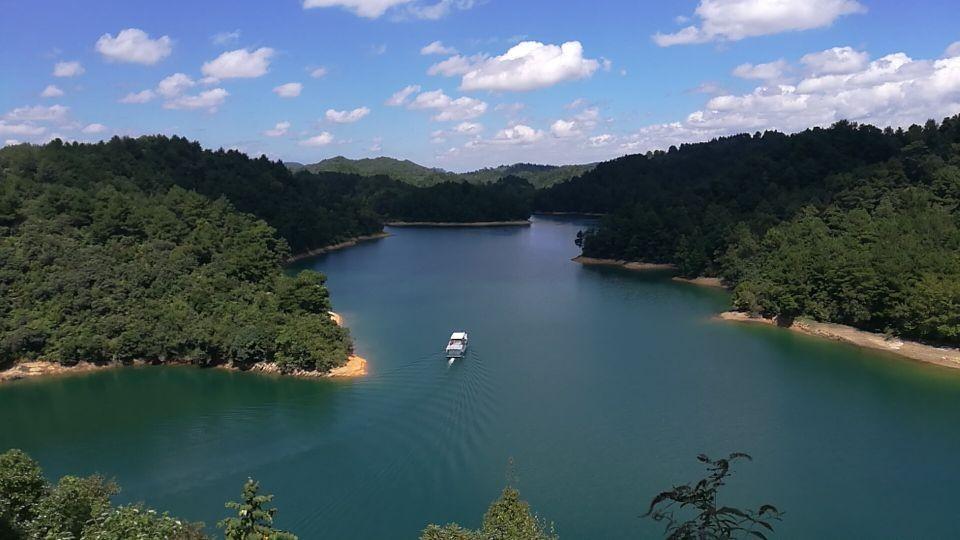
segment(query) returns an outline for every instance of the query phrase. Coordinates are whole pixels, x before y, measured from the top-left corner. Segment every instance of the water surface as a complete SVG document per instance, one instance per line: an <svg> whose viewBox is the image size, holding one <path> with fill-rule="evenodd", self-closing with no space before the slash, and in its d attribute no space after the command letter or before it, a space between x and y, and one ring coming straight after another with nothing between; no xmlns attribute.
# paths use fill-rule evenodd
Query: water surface
<svg viewBox="0 0 960 540"><path fill-rule="evenodd" d="M775 329L714 322L710 317L728 304L725 292L670 282L665 276L583 267L568 260L578 252L571 240L585 222L539 218L531 228L473 229L395 229L394 236L300 263L327 273L335 305L352 330L359 353L370 360L371 376L352 382L306 381L183 367L126 369L0 386L0 447L22 447L41 461L49 475L101 473L118 478L124 501L139 501L212 526L224 513L222 502L236 497L243 481L251 475L277 496L278 523L305 538L370 539L415 538L426 523L455 521L474 528L507 479L510 458L521 494L568 539L650 537L660 526L638 518L657 491L698 475L697 453L749 452L756 460L739 468L726 502L743 505L771 502L787 511L780 537L892 538L958 536L953 488L960 483L960 374ZM447 335L458 328L471 331L468 357L448 367L442 351Z"/></svg>

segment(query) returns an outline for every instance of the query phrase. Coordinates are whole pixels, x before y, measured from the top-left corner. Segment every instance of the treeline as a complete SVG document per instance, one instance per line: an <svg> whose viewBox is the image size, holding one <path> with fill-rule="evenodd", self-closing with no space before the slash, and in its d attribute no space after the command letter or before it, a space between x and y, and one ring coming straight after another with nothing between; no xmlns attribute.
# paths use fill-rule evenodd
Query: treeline
<svg viewBox="0 0 960 540"><path fill-rule="evenodd" d="M675 263L684 275L717 275L735 288L734 305L758 314L789 319L800 316L949 344L960 344L960 268L957 206L960 201L960 116L895 131L842 121L826 129L815 128L790 136L774 132L735 136L607 162L581 177L537 194L537 210L609 213L596 228L578 237L585 256Z"/></svg>

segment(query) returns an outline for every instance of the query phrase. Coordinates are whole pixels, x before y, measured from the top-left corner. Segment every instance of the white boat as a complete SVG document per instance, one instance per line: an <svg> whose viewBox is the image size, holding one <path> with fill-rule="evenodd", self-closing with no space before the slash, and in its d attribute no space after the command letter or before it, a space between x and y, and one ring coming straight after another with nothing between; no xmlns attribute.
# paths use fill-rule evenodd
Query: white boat
<svg viewBox="0 0 960 540"><path fill-rule="evenodd" d="M468 333L460 331L452 333L446 347L446 355L449 359L460 358L464 356L468 342Z"/></svg>

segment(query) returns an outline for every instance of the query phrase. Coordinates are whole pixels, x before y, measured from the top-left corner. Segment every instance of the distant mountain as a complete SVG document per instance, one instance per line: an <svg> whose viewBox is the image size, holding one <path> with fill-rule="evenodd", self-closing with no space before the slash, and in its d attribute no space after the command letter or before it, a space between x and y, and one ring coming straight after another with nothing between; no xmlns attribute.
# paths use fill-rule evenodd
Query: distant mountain
<svg viewBox="0 0 960 540"><path fill-rule="evenodd" d="M593 169L596 164L556 166L521 163L493 168L487 168L465 173L455 173L437 168L429 168L410 161L385 157L358 159L349 159L342 156L338 156L308 165L293 162L285 164L294 172L305 169L310 172L336 172L369 176L384 175L406 183L418 186L429 186L448 181L465 182L477 184L495 182L504 177L513 175L525 179L537 188L546 187L566 181Z"/></svg>

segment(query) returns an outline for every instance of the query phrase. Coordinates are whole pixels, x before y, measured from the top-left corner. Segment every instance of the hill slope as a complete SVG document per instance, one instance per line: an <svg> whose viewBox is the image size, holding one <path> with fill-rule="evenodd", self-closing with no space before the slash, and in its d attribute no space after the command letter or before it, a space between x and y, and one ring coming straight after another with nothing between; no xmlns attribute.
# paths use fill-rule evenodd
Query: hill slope
<svg viewBox="0 0 960 540"><path fill-rule="evenodd" d="M569 180L594 168L595 164L581 165L553 166L522 163L491 168L487 168L465 173L455 173L436 168L429 168L407 160L402 160L386 157L354 159L338 156L312 164L286 163L292 171L306 170L313 173L324 172L334 172L367 176L383 175L416 186L429 186L444 182L491 183L508 176L514 176L525 179L536 188L546 187Z"/></svg>

